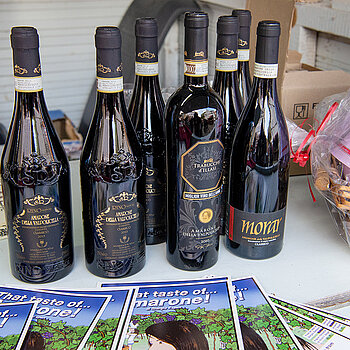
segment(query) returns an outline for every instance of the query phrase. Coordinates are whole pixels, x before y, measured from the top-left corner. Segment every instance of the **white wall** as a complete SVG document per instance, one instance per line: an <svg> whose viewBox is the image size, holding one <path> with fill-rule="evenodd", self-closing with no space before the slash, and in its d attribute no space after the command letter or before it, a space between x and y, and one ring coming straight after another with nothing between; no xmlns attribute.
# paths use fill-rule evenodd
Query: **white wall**
<svg viewBox="0 0 350 350"><path fill-rule="evenodd" d="M39 30L40 40L44 90L47 104L49 109L62 109L78 126L90 90L95 78L95 51L93 38L95 27L101 25L118 25L132 0L22 0L0 0L0 122L7 127L11 118L14 98L13 83L12 53L9 40L11 26L24 25L34 26Z"/></svg>
<svg viewBox="0 0 350 350"><path fill-rule="evenodd" d="M39 31L44 90L47 104L50 110L59 109L63 110L78 127L91 88L95 78L95 51L93 38L95 27L99 25L117 25L133 0L0 0L0 122L8 127L12 113L14 93L13 89L12 54L9 39L10 30L12 26L21 25L28 25L35 26ZM177 86L183 81L183 19L181 18L173 26L169 32L159 56L160 60L160 77L162 87L169 86ZM204 0L200 2L204 10L208 12L210 17L209 42L210 79L213 79L214 69L215 47L216 36L215 31L217 16L230 13L232 9L229 5L230 0L221 0L222 6L212 4L208 5ZM128 49L124 42L123 50Z"/></svg>

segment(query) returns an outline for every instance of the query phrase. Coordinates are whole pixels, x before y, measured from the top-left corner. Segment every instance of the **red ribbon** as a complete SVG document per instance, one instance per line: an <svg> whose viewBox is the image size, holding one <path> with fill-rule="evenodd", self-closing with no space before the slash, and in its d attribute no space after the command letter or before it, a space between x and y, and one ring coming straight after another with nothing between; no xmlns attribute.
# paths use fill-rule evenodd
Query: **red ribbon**
<svg viewBox="0 0 350 350"><path fill-rule="evenodd" d="M299 166L304 167L309 159L310 155L311 148L316 140L315 136L316 137L318 133L322 131L334 112L337 108L339 104L338 102L334 102L326 114L317 130L311 130L300 145L295 153L293 152L292 147L292 137L290 140L291 157L295 163L299 164ZM315 137L314 138L310 143L310 144L306 150L303 150L303 149L311 137Z"/></svg>

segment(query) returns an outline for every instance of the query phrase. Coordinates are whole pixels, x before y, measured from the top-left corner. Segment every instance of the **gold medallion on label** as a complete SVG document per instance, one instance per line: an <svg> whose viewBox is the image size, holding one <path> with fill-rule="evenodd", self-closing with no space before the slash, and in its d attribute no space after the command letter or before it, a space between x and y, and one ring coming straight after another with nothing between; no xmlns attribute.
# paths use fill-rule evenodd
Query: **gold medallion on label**
<svg viewBox="0 0 350 350"><path fill-rule="evenodd" d="M213 210L209 208L202 210L199 214L199 220L203 223L209 223L213 217Z"/></svg>

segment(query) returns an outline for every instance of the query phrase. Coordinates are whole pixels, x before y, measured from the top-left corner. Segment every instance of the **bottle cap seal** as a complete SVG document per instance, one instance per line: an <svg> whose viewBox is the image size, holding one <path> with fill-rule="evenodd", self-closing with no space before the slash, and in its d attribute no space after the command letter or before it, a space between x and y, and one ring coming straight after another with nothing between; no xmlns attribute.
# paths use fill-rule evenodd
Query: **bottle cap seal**
<svg viewBox="0 0 350 350"><path fill-rule="evenodd" d="M236 34L236 36L239 32L239 21L238 17L234 16L221 16L218 18L217 27L217 34L230 35Z"/></svg>
<svg viewBox="0 0 350 350"><path fill-rule="evenodd" d="M95 44L96 48L101 49L116 49L121 48L121 37L119 28L111 26L107 26L103 27L98 27L96 28L95 39Z"/></svg>
<svg viewBox="0 0 350 350"><path fill-rule="evenodd" d="M13 49L35 49L39 48L39 37L36 28L32 27L13 27L11 31L11 45Z"/></svg>
<svg viewBox="0 0 350 350"><path fill-rule="evenodd" d="M158 29L157 22L154 18L146 17L144 18L139 18L136 20L135 27L135 35L139 37L149 37L153 38L158 36Z"/></svg>
<svg viewBox="0 0 350 350"><path fill-rule="evenodd" d="M209 25L209 19L207 14L203 12L187 12L185 15L184 25L188 28L207 28Z"/></svg>
<svg viewBox="0 0 350 350"><path fill-rule="evenodd" d="M257 35L259 36L272 37L279 37L280 35L281 30L280 27L280 23L277 21L268 20L264 20L264 21L259 22L257 29Z"/></svg>
<svg viewBox="0 0 350 350"><path fill-rule="evenodd" d="M235 16L239 17L240 28L241 27L250 27L251 25L251 12L248 10L238 9L236 9L232 11L232 15Z"/></svg>

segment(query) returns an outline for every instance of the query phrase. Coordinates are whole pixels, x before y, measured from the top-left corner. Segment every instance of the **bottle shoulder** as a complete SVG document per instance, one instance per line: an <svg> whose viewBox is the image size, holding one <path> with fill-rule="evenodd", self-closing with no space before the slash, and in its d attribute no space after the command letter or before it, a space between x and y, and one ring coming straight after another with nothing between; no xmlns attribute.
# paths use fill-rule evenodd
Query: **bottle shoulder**
<svg viewBox="0 0 350 350"><path fill-rule="evenodd" d="M169 97L166 107L165 113L167 117L175 112L181 112L186 113L191 111L195 109L210 108L219 110L223 115L225 112L223 103L219 95L208 85L199 87L195 86L183 85Z"/></svg>
<svg viewBox="0 0 350 350"><path fill-rule="evenodd" d="M54 127L49 115L42 93L31 96L17 96L16 102L7 138L4 147L2 159L3 162L9 162L13 161L19 163L23 162L23 159L40 157L48 162L59 161L68 167L68 159L61 141Z"/></svg>

